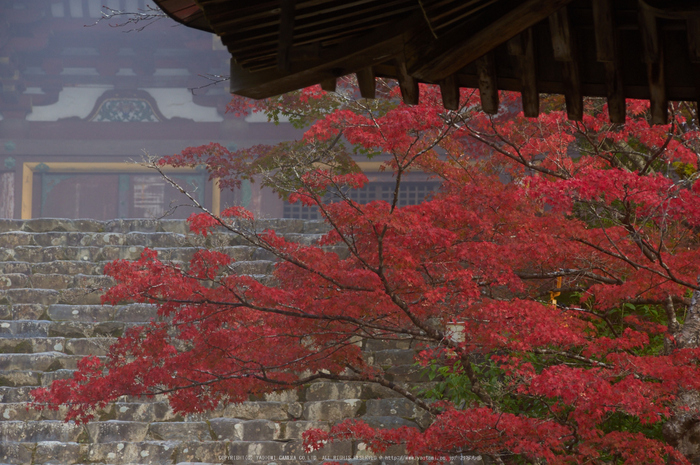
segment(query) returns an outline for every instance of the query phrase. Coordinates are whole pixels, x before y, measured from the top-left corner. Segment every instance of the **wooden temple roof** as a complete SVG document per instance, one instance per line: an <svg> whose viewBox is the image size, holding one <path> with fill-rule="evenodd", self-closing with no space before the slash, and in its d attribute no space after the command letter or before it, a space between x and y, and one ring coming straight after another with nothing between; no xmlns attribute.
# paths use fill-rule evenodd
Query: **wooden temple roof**
<svg viewBox="0 0 700 465"><path fill-rule="evenodd" d="M577 120L583 116L583 96L607 97L612 122L624 122L625 98L650 99L653 123L665 123L669 100L700 101L700 1L694 0L286 0L245 2L216 0L154 0L168 14L180 23L217 34L231 54L230 92L253 98L264 98L320 83L325 90L334 89L336 78L356 72L362 97L374 97L375 76L398 79L405 103L418 103L418 82L439 84L446 109L457 109L460 87L479 88L484 112L498 112L498 90L520 91L526 116L539 115L539 93L564 94L569 118Z"/></svg>

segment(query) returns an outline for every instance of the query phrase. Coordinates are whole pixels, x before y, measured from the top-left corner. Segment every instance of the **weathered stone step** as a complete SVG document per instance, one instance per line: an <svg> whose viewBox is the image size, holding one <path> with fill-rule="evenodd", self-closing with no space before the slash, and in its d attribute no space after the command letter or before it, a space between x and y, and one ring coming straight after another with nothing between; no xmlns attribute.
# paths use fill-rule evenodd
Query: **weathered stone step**
<svg viewBox="0 0 700 465"><path fill-rule="evenodd" d="M157 307L154 305L137 303L119 306L105 305L72 305L56 304L48 306L48 317L53 321L70 321L93 322L113 321L124 322L148 322L157 316Z"/></svg>
<svg viewBox="0 0 700 465"><path fill-rule="evenodd" d="M42 385L42 378L43 372L29 370L27 371L7 371L0 374L0 386L19 387L37 387ZM53 379L53 376L48 378ZM48 373L50 376L52 373Z"/></svg>
<svg viewBox="0 0 700 465"><path fill-rule="evenodd" d="M394 339L365 339L362 343L362 347L364 351L369 351L371 352L376 351L400 349L404 350L407 349L416 349L418 345L408 338L398 338Z"/></svg>
<svg viewBox="0 0 700 465"><path fill-rule="evenodd" d="M96 444L72 442L40 441L42 442L8 442L0 443L0 463L13 464L61 464L65 465L94 463L115 464L152 464L156 465L196 463L211 464L222 464L220 458L227 455L227 444L211 441L204 442L190 441L146 441L134 443L121 442L101 443Z"/></svg>
<svg viewBox="0 0 700 465"><path fill-rule="evenodd" d="M50 274L36 273L31 275L14 273L0 275L0 289L17 289L26 288L56 290L62 290L70 288L108 288L115 284L112 277L95 274L86 275L82 274L69 275L63 274Z"/></svg>
<svg viewBox="0 0 700 465"><path fill-rule="evenodd" d="M73 276L81 274L84 275L102 275L105 262L96 263L78 260L63 260L61 261L40 262L38 263L28 264L32 274L56 274ZM0 269L4 264L0 263Z"/></svg>
<svg viewBox="0 0 700 465"><path fill-rule="evenodd" d="M300 400L307 401L322 401L333 400L356 399L367 399L399 397L401 395L388 388L373 383L359 382L346 382L342 383L327 381L318 381L307 385L299 392Z"/></svg>
<svg viewBox="0 0 700 465"><path fill-rule="evenodd" d="M19 303L11 304L8 303L4 304L0 304L0 320L41 320L45 319L48 306L37 304L17 304Z"/></svg>
<svg viewBox="0 0 700 465"><path fill-rule="evenodd" d="M110 345L116 342L116 338L110 337L74 338L68 339L64 337L6 337L0 339L0 354L18 353L33 354L45 352L60 352L70 355L78 355L82 356L91 355L95 355L102 356L106 354Z"/></svg>
<svg viewBox="0 0 700 465"><path fill-rule="evenodd" d="M27 287L31 287L27 274L15 273L3 273L0 277L0 289L20 288Z"/></svg>
<svg viewBox="0 0 700 465"><path fill-rule="evenodd" d="M44 305L47 306L59 302L59 291L50 289L17 288L19 289L12 289L0 290L0 302L11 304L23 303Z"/></svg>
<svg viewBox="0 0 700 465"><path fill-rule="evenodd" d="M369 363L376 366L388 368L393 366L410 365L414 365L415 359L416 351L412 349L386 349L372 352L365 352L363 355L368 362Z"/></svg>
<svg viewBox="0 0 700 465"><path fill-rule="evenodd" d="M105 421L93 421L84 425L56 420L32 420L22 421L12 420L0 421L0 442L33 442L52 441L99 444L109 444L122 442L137 443L145 442L196 443L205 444L215 440L237 443L236 448L260 445L274 448L285 445L290 439L300 439L303 432L311 428L328 429L328 424L315 422L281 423L265 420L242 421L228 418L221 418L206 422L144 422L109 420Z"/></svg>
<svg viewBox="0 0 700 465"><path fill-rule="evenodd" d="M77 369L77 363L84 356L74 355L70 355L60 352L51 351L53 352L27 353L10 353L0 354L0 375L7 372L22 370L30 370L46 372L55 371L61 369L69 369L73 370Z"/></svg>
<svg viewBox="0 0 700 465"><path fill-rule="evenodd" d="M0 265L9 272L28 274L28 266L34 273L39 272L59 274L46 264L37 268L38 264L52 263L65 261L74 262L88 262L90 265L82 265L86 270L83 274L98 274L103 268L104 264L118 259L135 260L139 259L145 247L141 245L123 246L85 247L75 247L65 246L53 247L31 246L20 246L13 249L0 248L0 262L8 262L8 265ZM201 247L184 247L153 248L157 253L160 260L188 263L196 252L201 250ZM265 254L264 250L248 245L231 245L214 249L230 256L236 261L257 260L257 256ZM61 267L67 268L71 265L56 265L54 269ZM60 273L69 275L81 272ZM271 255L265 255L266 258L272 259ZM78 267L73 264L73 269Z"/></svg>
<svg viewBox="0 0 700 465"><path fill-rule="evenodd" d="M5 442L9 441L22 442L57 441L64 442L85 442L88 438L87 433L84 426L69 422L47 420L45 421L8 421L0 422L0 442Z"/></svg>
<svg viewBox="0 0 700 465"><path fill-rule="evenodd" d="M51 324L49 321L25 320L12 320L10 321L4 321L0 323L0 337L9 337L13 336L30 337L48 337Z"/></svg>
<svg viewBox="0 0 700 465"><path fill-rule="evenodd" d="M148 232L172 232L182 234L189 234L189 228L186 222L182 220L170 220L122 219L103 221L84 219L70 219L39 218L26 220L0 219L0 232L20 231L31 232L117 232L126 233L131 231ZM255 221L255 230L262 231L268 229L272 229L279 233L322 233L328 230L328 226L324 222L294 219L262 219Z"/></svg>
<svg viewBox="0 0 700 465"><path fill-rule="evenodd" d="M49 337L73 339L99 337L117 337L121 335L126 328L139 325L139 323L109 320L96 322L78 321L9 320L5 320L0 323L0 338L9 338L16 337L20 338L43 337ZM11 341L6 344L12 344Z"/></svg>
<svg viewBox="0 0 700 465"><path fill-rule="evenodd" d="M29 393L34 388L28 387L22 387L0 386L0 402L5 403L12 403L25 402L30 398Z"/></svg>
<svg viewBox="0 0 700 465"><path fill-rule="evenodd" d="M99 305L101 302L101 296L103 292L103 288L99 287L72 287L74 288L56 290L54 289L45 289L23 288L0 290L0 304L6 305L25 304L41 305L47 307L54 304L79 305Z"/></svg>
<svg viewBox="0 0 700 465"><path fill-rule="evenodd" d="M39 411L31 407L31 403L27 402L18 402L14 403L0 403L0 422L9 421L20 421L24 422L29 421L52 420L62 420L57 415L59 412L47 409Z"/></svg>
<svg viewBox="0 0 700 465"><path fill-rule="evenodd" d="M66 339L62 337L4 337L0 339L0 354L15 353L37 353L54 351L61 352L65 352L66 344Z"/></svg>

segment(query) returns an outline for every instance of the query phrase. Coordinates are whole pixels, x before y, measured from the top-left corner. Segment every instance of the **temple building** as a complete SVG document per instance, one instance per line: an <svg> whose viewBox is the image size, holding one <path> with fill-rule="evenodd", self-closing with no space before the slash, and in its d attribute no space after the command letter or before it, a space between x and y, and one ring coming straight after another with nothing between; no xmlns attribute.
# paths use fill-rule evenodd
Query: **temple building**
<svg viewBox="0 0 700 465"><path fill-rule="evenodd" d="M261 114L242 118L225 113L230 97L226 83L215 85L205 76L228 74L228 55L216 36L179 25L165 18L137 31L144 23L114 27L100 20L105 7L123 11L149 11L145 0L5 0L0 5L0 218L60 217L105 219L162 217L170 212L174 218L186 217L193 209L173 207L189 202L157 174L137 164L146 154L156 157L178 153L185 147L217 142L231 149L298 138L301 133L288 123L270 124ZM173 170L172 176L204 205L217 211L225 204L246 202L251 208L270 216L282 216L283 204L273 195L256 189L238 193L220 192L203 170ZM122 18L116 18L111 24L120 23Z"/></svg>

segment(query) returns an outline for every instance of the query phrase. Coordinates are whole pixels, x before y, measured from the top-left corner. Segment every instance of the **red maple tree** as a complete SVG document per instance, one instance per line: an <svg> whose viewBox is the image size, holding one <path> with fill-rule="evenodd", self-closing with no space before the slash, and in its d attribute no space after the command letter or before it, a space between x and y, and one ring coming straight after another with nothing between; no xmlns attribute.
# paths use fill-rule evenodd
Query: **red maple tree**
<svg viewBox="0 0 700 465"><path fill-rule="evenodd" d="M161 318L147 326L130 330L112 347L106 362L85 358L74 377L34 393L38 404L70 404L69 419L87 420L96 409L122 395L167 394L175 411L190 412L213 408L221 401L238 402L256 393L293 388L317 379L374 382L396 391L434 415L432 425L422 431L405 427L378 431L352 419L330 429L306 433L307 447L318 448L327 440L360 439L377 452L400 442L410 455L443 457L461 452L480 453L508 463L688 463L700 450L691 437L698 422L700 307L698 297L700 211L697 122L689 105L674 105L669 126L649 126L647 103L629 101L626 125L610 124L603 103L590 99L583 122L568 122L555 97L545 101L549 111L536 120L517 115L517 95L502 93L502 113L492 117L480 112L478 93L464 90L459 111L444 110L436 87L421 86L421 105L410 107L400 103L398 86L384 83L377 101L359 100L350 84L329 95L315 87L264 102L233 101L231 111L265 111L273 118L288 116L294 124L308 127L303 140L272 147L259 146L233 153L215 144L190 149L161 162L180 166L203 164L227 187L234 187L243 179L261 179L290 201L318 207L330 230L316 246L290 242L270 231L257 232L252 214L236 206L217 215L204 213L190 217L191 230L204 235L223 227L277 256L273 285L234 273L232 257L213 250L201 250L184 269L162 262L149 250L136 262L116 261L106 269L119 283L105 294L104 302L156 302ZM421 393L393 381L363 360L358 339L406 339L423 344L417 360L435 384ZM367 182L352 160L352 153L379 157L393 173L396 187L392 200L358 204L346 192ZM420 205L398 206L402 179L411 171L427 172L442 182L440 190Z"/></svg>

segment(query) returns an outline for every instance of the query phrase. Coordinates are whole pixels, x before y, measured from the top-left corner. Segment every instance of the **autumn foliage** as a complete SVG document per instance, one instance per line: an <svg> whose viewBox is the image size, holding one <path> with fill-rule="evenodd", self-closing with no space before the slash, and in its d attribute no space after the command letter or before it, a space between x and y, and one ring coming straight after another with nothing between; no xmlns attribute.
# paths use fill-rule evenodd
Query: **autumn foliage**
<svg viewBox="0 0 700 465"><path fill-rule="evenodd" d="M70 404L70 419L88 420L94 409L123 395L167 394L175 411L192 412L246 399L252 394L290 388L318 379L372 381L395 390L434 415L433 424L423 431L407 428L377 431L358 421L345 421L328 432L309 432L307 446L316 449L325 441L353 438L364 441L376 452L401 442L412 455L449 456L460 452L484 454L507 463L684 463L695 454L689 435L698 420L689 400L700 387L700 308L698 302L700 199L697 122L690 105L673 105L671 125L649 126L646 102L628 101L629 116L625 126L609 124L603 102L590 100L582 122L568 122L557 97L544 100L546 112L538 119L523 118L516 95L502 93L502 113L493 117L480 112L478 92L463 91L460 111L445 111L436 87L421 87L421 105L410 107L400 103L398 87L386 82L377 101L360 100L349 83L328 95L316 87L265 102L233 101L231 111L266 111L272 118L286 116L307 130L303 140L272 147L255 147L231 153L216 144L190 149L163 162L178 165L204 164L230 188L246 178L274 187L289 201L317 206L331 229L316 246L291 243L271 231L257 232L252 214L236 206L214 216L203 213L189 219L193 231L205 235L219 228L228 228L279 258L272 283L236 274L230 257L215 250L202 250L185 269L160 262L153 251L146 251L138 262L113 262L106 271L119 283L104 296L105 303L132 301L158 303L160 318L149 326L131 330L112 347L107 362L86 358L74 378L35 393L37 403ZM441 181L441 189L420 205L398 206L398 199L357 204L346 193L368 181L353 163L353 154L373 156L393 172L398 191L408 171L424 171ZM410 338L425 347L416 360L434 382L430 390L418 391L393 382L363 360L357 340Z"/></svg>

